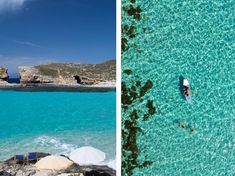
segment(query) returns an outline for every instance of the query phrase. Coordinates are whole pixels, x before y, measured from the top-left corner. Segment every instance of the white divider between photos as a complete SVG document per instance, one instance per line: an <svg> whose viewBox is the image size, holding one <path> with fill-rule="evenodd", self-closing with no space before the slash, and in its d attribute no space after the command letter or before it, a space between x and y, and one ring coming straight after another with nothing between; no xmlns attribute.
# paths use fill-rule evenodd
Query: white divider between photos
<svg viewBox="0 0 235 176"><path fill-rule="evenodd" d="M116 0L116 65L117 63L116 70L116 174L117 176L121 176L121 155L122 157L121 149L121 0Z"/></svg>

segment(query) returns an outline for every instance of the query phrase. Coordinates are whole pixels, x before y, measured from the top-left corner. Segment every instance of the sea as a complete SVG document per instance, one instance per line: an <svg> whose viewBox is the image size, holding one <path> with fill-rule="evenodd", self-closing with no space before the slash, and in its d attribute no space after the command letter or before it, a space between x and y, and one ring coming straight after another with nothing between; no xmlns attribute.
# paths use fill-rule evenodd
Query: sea
<svg viewBox="0 0 235 176"><path fill-rule="evenodd" d="M102 92L69 92L45 91L24 91L21 89L20 91L8 90L0 90L0 160L3 161L17 154L26 154L29 152L41 152L62 155L69 155L70 152L77 148L84 146L92 146L106 153L106 162L108 162L115 159L116 143L116 91Z"/></svg>
<svg viewBox="0 0 235 176"><path fill-rule="evenodd" d="M137 144L139 151L137 162L141 164L147 160L152 162L147 167L133 167L133 176L140 176L144 175L155 176L235 176L235 170L235 26L235 1L207 0L193 0L189 1L183 0L174 1L170 0L163 1L155 0L122 0L122 26L134 26L134 36L129 37L124 33L122 37L128 39L127 48L122 54L122 70L132 70L131 76L123 73L122 81L130 87L137 78L143 83L150 79L154 85L146 94L142 103L136 101L130 110L122 112L123 121L129 119L130 112L134 109L142 110L148 99L152 100L157 112L146 121L139 119L137 125L143 130L137 134ZM181 78L187 78L191 86L192 98L192 105L186 102L181 89ZM133 18L136 12L128 11L131 6L135 8L139 6L141 18L140 20Z"/></svg>

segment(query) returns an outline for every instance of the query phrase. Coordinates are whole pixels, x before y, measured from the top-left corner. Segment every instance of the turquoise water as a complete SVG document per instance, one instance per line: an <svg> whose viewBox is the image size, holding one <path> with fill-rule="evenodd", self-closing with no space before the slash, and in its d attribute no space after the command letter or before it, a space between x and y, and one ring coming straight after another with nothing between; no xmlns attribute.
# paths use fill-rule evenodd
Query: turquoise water
<svg viewBox="0 0 235 176"><path fill-rule="evenodd" d="M145 101L153 98L157 113L147 121L139 121L138 125L142 128L143 133L138 133L137 141L140 152L138 159L141 163L146 158L154 162L148 167L134 169L134 175L139 176L145 175L174 176L195 176L235 175L235 43L234 45L235 37L235 1L201 1L172 1L142 0L136 2L134 6L140 5L142 10L140 21L135 20L124 11L122 12L123 18L123 25L132 25L136 27L136 36L128 41L129 50L122 54L122 64L123 70L127 69L131 69L134 75L138 75L144 83L149 78L153 83L153 87L145 97ZM182 96L178 85L180 76L187 78L191 84L193 105L188 105ZM130 86L130 78L123 73L123 80ZM131 4L128 0L123 0L123 7ZM128 113L123 113L123 120L128 119ZM190 135L188 131L191 127L196 131ZM184 124L187 129L178 126L179 123ZM136 103L134 108L141 107L141 104Z"/></svg>
<svg viewBox="0 0 235 176"><path fill-rule="evenodd" d="M7 159L15 154L25 154L30 151L45 152L56 154L68 154L75 148L87 145L95 147L103 151L107 154L107 160L111 160L115 158L115 148L116 109L115 92L96 93L62 92L28 92L6 91L0 91L0 122L1 126L0 139L0 160Z"/></svg>

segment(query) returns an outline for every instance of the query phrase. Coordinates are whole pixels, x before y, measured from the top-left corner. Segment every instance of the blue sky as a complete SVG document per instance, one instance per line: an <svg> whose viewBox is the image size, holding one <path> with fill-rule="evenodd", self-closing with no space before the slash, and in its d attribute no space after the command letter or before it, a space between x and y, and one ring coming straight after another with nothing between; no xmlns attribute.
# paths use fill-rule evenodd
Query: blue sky
<svg viewBox="0 0 235 176"><path fill-rule="evenodd" d="M98 63L110 59L115 59L116 43L116 0L0 0L0 66L8 67L10 76L16 76L18 71L17 66L24 65L30 66L55 62L72 63Z"/></svg>

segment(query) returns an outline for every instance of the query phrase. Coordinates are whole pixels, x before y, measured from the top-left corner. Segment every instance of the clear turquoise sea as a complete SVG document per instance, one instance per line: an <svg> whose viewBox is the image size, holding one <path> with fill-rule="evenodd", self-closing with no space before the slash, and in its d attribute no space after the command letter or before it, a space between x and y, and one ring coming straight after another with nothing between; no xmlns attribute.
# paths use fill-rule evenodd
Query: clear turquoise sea
<svg viewBox="0 0 235 176"><path fill-rule="evenodd" d="M150 99L154 100L157 113L147 121L138 121L138 125L143 129L143 133L138 133L137 140L137 144L140 150L138 158L140 162L146 159L153 161L153 164L148 167L134 169L135 176L208 176L235 176L235 0L229 0L222 1L218 0L197 0L186 1L180 0L176 1L168 0L164 1L154 0L137 0L134 6L140 5L142 10L140 21L135 20L124 11L122 12L123 18L123 24L136 26L136 36L128 41L129 50L123 53L122 58L122 64L123 70L127 69L131 69L134 75L138 75L143 83L150 79L153 83L153 87L146 96L145 100ZM192 105L187 104L182 96L178 86L180 76L187 78L191 84L192 92ZM188 128L194 128L195 132L190 135L187 129L180 127L179 123L183 124ZM130 77L123 75L123 79L130 87ZM123 7L131 3L127 0L123 0ZM128 114L123 113L123 120L128 119ZM142 107L137 102L134 107Z"/></svg>
<svg viewBox="0 0 235 176"><path fill-rule="evenodd" d="M92 146L101 150L107 154L107 160L115 159L116 143L116 109L115 92L94 93L64 92L28 92L6 91L0 91L0 124L1 128L0 135L0 160L4 160L16 154L27 154L27 152L47 152L53 154L69 154L72 150L82 146Z"/></svg>

